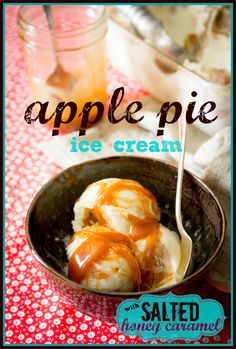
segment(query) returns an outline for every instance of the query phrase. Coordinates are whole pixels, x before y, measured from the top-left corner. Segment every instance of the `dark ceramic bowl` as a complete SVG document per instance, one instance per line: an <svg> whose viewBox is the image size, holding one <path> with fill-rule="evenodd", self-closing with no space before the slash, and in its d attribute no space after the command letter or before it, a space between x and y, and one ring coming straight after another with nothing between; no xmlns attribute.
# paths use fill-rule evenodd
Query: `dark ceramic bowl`
<svg viewBox="0 0 236 349"><path fill-rule="evenodd" d="M55 288L66 301L86 314L110 322L114 322L114 318L118 304L125 299L139 296L146 293L161 294L171 290L175 293L193 293L197 278L202 278L204 274L218 254L224 240L225 222L223 211L216 197L204 183L189 172L184 171L182 209L184 226L193 240L194 253L193 268L191 275L179 283L161 290L153 290L149 292L124 293L95 291L82 286L68 279L66 273L67 255L66 257L64 238L73 235L71 222L73 218L73 207L76 200L89 184L104 178L112 177L133 179L138 181L156 195L158 203L162 209L161 222L171 229L177 231L175 220L175 198L177 171L176 167L158 160L138 157L112 157L87 162L68 168L52 179L38 192L31 204L26 218L26 235L31 251L51 285Z"/></svg>

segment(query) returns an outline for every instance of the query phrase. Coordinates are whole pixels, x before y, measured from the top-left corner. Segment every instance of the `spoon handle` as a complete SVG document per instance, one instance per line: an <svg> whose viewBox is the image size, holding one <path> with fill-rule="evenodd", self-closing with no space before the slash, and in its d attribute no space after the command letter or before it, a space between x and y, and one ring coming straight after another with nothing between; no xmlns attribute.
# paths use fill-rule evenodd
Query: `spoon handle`
<svg viewBox="0 0 236 349"><path fill-rule="evenodd" d="M178 229L182 231L184 229L182 221L181 208L182 188L183 179L184 167L185 154L186 142L187 125L185 120L183 121L181 116L178 122L178 124L179 138L181 142L182 151L180 154L180 156L178 164L178 175L177 179L176 198L176 203L175 207L176 213L175 211Z"/></svg>
<svg viewBox="0 0 236 349"><path fill-rule="evenodd" d="M147 8L146 6L128 5L119 5L117 7L119 12L128 18L130 22L133 27L143 38L147 40L156 47L162 50L167 54L173 58L179 60L183 59L186 54L185 50L172 39L165 30L161 21L156 18Z"/></svg>
<svg viewBox="0 0 236 349"><path fill-rule="evenodd" d="M57 48L55 34L54 25L53 21L52 14L51 6L49 5L43 5L43 7L47 22L49 30L50 30L51 34L51 40L54 54L57 65L59 65L59 60L57 52Z"/></svg>
<svg viewBox="0 0 236 349"><path fill-rule="evenodd" d="M186 144L187 124L184 118L180 117L178 122L179 134L179 139L181 140L182 150L178 164L178 170L177 185L176 192L175 213L177 226L179 232L181 236L181 260L180 264L178 268L178 272L179 282L183 279L187 272L189 272L192 267L191 262L192 264L192 241L187 233L184 228L182 220L181 208L182 188L183 181L184 167L185 152Z"/></svg>
<svg viewBox="0 0 236 349"><path fill-rule="evenodd" d="M49 5L43 5L45 16L46 14L47 23L50 30L52 32L54 31L53 24L52 15L51 6Z"/></svg>

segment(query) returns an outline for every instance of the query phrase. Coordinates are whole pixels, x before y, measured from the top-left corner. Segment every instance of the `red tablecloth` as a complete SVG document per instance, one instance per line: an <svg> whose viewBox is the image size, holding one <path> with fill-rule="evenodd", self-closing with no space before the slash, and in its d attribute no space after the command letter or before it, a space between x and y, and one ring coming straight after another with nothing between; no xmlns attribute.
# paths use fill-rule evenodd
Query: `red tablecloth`
<svg viewBox="0 0 236 349"><path fill-rule="evenodd" d="M18 6L7 6L6 11L6 116L6 243L6 303L5 316L6 320L5 339L6 343L15 344L25 344L30 343L34 344L47 343L59 344L63 343L88 344L114 344L133 344L144 343L137 336L132 338L124 335L118 331L117 327L84 315L77 310L65 304L49 285L33 262L25 237L24 222L27 210L33 197L43 184L61 170L47 159L37 148L38 143L51 138L51 132L39 124L29 125L24 122L23 116L26 108L30 102L23 48L17 33L16 15ZM223 305L227 319L225 323L225 327L220 334L212 337L203 337L197 343L230 343L230 297L207 284L197 285L197 293L204 298L213 298L219 300ZM141 96L145 93L140 86L134 82L128 80L121 74L111 68L109 72L109 91L114 91L115 87L125 86L126 93L132 101L136 97ZM157 343L155 340L147 343Z"/></svg>

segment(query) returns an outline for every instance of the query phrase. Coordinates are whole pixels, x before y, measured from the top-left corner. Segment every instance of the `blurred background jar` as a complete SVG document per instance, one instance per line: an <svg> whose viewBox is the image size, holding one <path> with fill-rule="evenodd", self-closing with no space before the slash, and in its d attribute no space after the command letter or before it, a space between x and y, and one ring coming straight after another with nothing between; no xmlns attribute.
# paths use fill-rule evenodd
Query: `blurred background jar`
<svg viewBox="0 0 236 349"><path fill-rule="evenodd" d="M61 6L51 6L51 11L53 23L53 33L50 31L43 6L23 6L19 8L18 18L19 34L24 44L26 56L26 62L29 74L30 85L33 101L39 101L43 103L49 101L46 116L49 117L55 112L56 107L59 102L67 102L72 101L76 103L77 107L77 113L73 121L67 124L61 124L60 129L65 132L69 132L80 128L80 118L78 116L81 112L85 103L100 101L105 104L106 100L106 45L105 41L107 29L107 19L104 6L81 5ZM48 83L50 76L55 73L58 62L64 71L71 74L73 83L69 86L59 86L55 87ZM63 121L67 120L70 112L70 108L66 107L63 113ZM96 116L96 107L91 109L89 121L93 121ZM54 122L54 117L46 124L51 128Z"/></svg>

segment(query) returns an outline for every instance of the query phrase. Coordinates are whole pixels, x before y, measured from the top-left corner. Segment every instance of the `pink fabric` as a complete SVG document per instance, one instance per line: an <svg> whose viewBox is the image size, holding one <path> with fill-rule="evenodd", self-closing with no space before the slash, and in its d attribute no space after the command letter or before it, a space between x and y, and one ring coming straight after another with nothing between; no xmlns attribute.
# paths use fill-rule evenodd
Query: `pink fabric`
<svg viewBox="0 0 236 349"><path fill-rule="evenodd" d="M84 315L77 310L65 304L51 288L33 261L32 257L26 242L24 224L26 213L32 199L41 186L62 169L48 161L42 153L37 150L37 144L43 140L51 139L51 131L39 124L29 125L25 123L23 117L25 109L31 102L29 94L23 48L17 33L16 14L19 6L7 6L6 11L6 137L6 300L5 316L6 320L5 343L16 344L44 344L48 343L57 344L65 343L84 344L133 344L144 343L137 336L132 338L124 335L118 331L117 327ZM212 337L204 337L196 343L229 343L230 334L229 295L220 292L207 284L197 285L197 293L204 298L214 298L220 301L224 307L227 318L224 329L219 335ZM112 92L116 87L125 86L127 96L132 100L145 94L141 87L110 67L108 91ZM154 341L148 343L161 343Z"/></svg>

